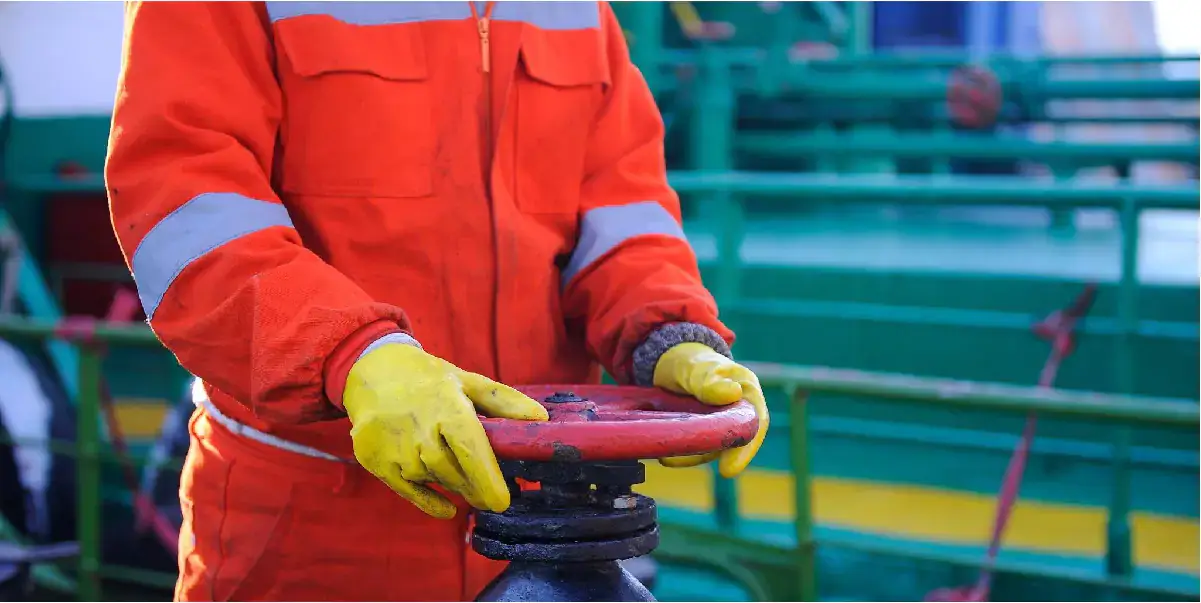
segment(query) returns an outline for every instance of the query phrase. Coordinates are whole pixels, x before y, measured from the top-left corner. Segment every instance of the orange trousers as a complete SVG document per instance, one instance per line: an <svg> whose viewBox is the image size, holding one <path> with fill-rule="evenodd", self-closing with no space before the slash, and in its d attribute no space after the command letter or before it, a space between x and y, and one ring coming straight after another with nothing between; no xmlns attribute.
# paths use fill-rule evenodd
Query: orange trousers
<svg viewBox="0 0 1201 603"><path fill-rule="evenodd" d="M175 601L471 601L505 565L482 557L471 551L466 507L452 520L430 519L359 466L300 455L236 435L197 410L190 422L191 444L181 476L180 496L183 518L179 548L180 574L175 593Z"/></svg>

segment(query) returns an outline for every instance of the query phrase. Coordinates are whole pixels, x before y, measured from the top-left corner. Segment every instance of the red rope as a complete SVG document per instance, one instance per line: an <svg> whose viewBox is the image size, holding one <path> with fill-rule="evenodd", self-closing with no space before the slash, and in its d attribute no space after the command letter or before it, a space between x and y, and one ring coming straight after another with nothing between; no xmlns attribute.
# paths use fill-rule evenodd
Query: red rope
<svg viewBox="0 0 1201 603"><path fill-rule="evenodd" d="M996 510L990 542L976 583L970 586L937 589L926 596L925 601L970 602L982 602L988 600L991 589L994 568L1006 527L1016 503L1036 429L1037 415L1031 412L1027 417L1021 437L1011 457L1005 472ZM1087 284L1084 290L1068 308L1055 312L1033 327L1035 334L1051 341L1051 350L1040 374L1038 384L1040 388L1051 388L1056 380L1061 363L1075 350L1077 323L1087 314L1095 297L1097 287L1093 284Z"/></svg>

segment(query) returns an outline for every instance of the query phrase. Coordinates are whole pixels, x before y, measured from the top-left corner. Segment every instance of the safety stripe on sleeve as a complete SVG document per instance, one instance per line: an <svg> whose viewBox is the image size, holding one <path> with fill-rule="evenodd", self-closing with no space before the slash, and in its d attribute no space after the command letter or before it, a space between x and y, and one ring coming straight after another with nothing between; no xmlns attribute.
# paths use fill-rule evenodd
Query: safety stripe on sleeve
<svg viewBox="0 0 1201 603"><path fill-rule="evenodd" d="M686 240L681 226L671 214L660 204L652 201L646 201L622 205L599 207L585 212L582 217L577 245L561 275L561 283L564 288L575 276L614 248L635 237L651 235L660 235Z"/></svg>
<svg viewBox="0 0 1201 603"><path fill-rule="evenodd" d="M328 16L349 24L364 26L465 19L473 17L467 1L435 2L360 2L266 1L267 12L272 22L290 18L312 15ZM522 1L518 2L497 2L491 20L521 22L546 30L570 30L600 28L599 6L597 2Z"/></svg>
<svg viewBox="0 0 1201 603"><path fill-rule="evenodd" d="M131 265L140 300L148 319L152 319L167 290L179 274L189 265L209 252L237 238L275 226L294 227L284 205L254 199L235 193L205 193L195 197L162 219L142 240L133 254Z"/></svg>

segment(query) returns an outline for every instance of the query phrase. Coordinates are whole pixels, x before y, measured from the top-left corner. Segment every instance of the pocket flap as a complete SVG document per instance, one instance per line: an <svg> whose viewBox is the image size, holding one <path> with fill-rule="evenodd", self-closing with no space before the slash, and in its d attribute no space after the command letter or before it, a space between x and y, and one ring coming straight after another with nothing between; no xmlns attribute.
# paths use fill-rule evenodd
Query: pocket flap
<svg viewBox="0 0 1201 603"><path fill-rule="evenodd" d="M345 23L324 15L312 15L292 18L277 23L277 37L293 71L304 78L331 73L365 73L392 80L422 80L429 76L421 28L415 24L359 26Z"/></svg>
<svg viewBox="0 0 1201 603"><path fill-rule="evenodd" d="M565 87L598 84L610 85L610 73L607 55L598 29L581 31L527 31L522 39L521 56L526 72L533 79L555 86Z"/></svg>

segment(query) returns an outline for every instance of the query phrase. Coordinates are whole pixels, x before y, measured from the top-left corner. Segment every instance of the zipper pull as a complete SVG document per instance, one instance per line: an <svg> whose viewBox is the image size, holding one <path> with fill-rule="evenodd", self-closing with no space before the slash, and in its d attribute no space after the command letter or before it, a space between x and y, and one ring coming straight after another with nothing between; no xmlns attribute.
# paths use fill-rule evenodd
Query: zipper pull
<svg viewBox="0 0 1201 603"><path fill-rule="evenodd" d="M478 30L480 38L482 57L482 69L484 73L490 72L490 40L489 36L490 28L490 19L486 16L478 19Z"/></svg>

